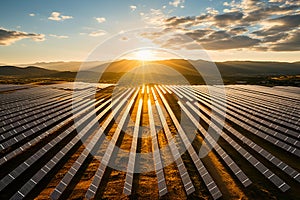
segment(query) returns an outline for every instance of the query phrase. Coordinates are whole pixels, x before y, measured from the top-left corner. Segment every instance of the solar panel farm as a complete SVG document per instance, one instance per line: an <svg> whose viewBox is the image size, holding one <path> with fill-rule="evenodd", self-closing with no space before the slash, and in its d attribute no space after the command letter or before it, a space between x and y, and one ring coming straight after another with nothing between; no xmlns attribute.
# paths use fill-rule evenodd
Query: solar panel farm
<svg viewBox="0 0 300 200"><path fill-rule="evenodd" d="M287 86L270 87L253 85L174 85L146 84L133 87L123 87L113 84L62 83L47 85L0 85L0 199L160 199L297 199L300 195L299 187L300 177L300 130L300 88Z"/></svg>

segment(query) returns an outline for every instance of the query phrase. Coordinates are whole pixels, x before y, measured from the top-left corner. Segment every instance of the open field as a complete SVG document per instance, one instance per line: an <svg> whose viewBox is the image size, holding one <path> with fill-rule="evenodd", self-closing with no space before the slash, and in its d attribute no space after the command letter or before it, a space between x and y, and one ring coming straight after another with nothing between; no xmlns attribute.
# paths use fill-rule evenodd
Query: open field
<svg viewBox="0 0 300 200"><path fill-rule="evenodd" d="M142 85L138 87L127 88L115 85L78 83L67 83L43 85L0 85L0 199L159 199L300 199L300 193L300 140L300 87L277 86L272 88L254 85L201 86L197 85ZM225 90L226 99L222 96ZM208 152L203 155L198 153Z"/></svg>

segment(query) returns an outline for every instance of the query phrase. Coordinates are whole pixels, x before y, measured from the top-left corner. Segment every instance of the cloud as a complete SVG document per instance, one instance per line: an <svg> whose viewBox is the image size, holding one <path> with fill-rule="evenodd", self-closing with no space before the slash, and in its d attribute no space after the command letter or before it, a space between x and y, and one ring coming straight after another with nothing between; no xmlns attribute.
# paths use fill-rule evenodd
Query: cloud
<svg viewBox="0 0 300 200"><path fill-rule="evenodd" d="M215 10L214 8L208 7L207 6L206 10L208 14L210 14L214 15L219 14L219 11Z"/></svg>
<svg viewBox="0 0 300 200"><path fill-rule="evenodd" d="M72 19L74 17L70 16L66 16L62 15L61 18L61 20Z"/></svg>
<svg viewBox="0 0 300 200"><path fill-rule="evenodd" d="M236 28L232 28L229 32L234 35L237 34L242 34L248 31L245 27L234 27Z"/></svg>
<svg viewBox="0 0 300 200"><path fill-rule="evenodd" d="M98 31L94 31L89 34L89 36L96 37L102 36L107 34L107 32L103 30L96 30Z"/></svg>
<svg viewBox="0 0 300 200"><path fill-rule="evenodd" d="M106 21L106 18L102 17L97 17L99 18L95 18L98 23L102 23Z"/></svg>
<svg viewBox="0 0 300 200"><path fill-rule="evenodd" d="M274 18L267 21L272 22L270 23L274 22L276 23L280 25L275 25L275 27L279 27L281 31L287 31L291 29L291 28L298 27L300 24L300 14L295 14L297 15L288 15L276 18Z"/></svg>
<svg viewBox="0 0 300 200"><path fill-rule="evenodd" d="M71 16L61 15L61 13L57 12L52 12L50 16L51 17L48 17L49 20L58 21L63 21L67 19L72 19L73 17Z"/></svg>
<svg viewBox="0 0 300 200"><path fill-rule="evenodd" d="M185 35L194 40L199 40L203 38L208 36L209 34L213 32L213 30L207 29L197 29L199 30L194 30L186 32Z"/></svg>
<svg viewBox="0 0 300 200"><path fill-rule="evenodd" d="M224 3L227 7L226 12L225 10L221 13L213 8L208 8L205 12L195 16L169 16L165 14L159 8L158 10L152 9L143 16L144 21L149 24L157 26L163 30L161 31L141 34L141 36L150 39L156 44L162 47L167 47L175 49L192 49L199 48L199 44L209 50L244 49L267 51L299 51L299 40L300 20L300 5L299 1L293 0L286 1L276 0L246 0L236 1L232 0L231 2ZM183 37L189 37L194 42L187 42ZM177 32L184 36L180 37Z"/></svg>
<svg viewBox="0 0 300 200"><path fill-rule="evenodd" d="M35 13L30 13L29 16L34 17L35 15Z"/></svg>
<svg viewBox="0 0 300 200"><path fill-rule="evenodd" d="M186 1L184 0L172 0L174 1L170 1L169 4L170 5L176 7L180 6L178 5L184 6L182 4Z"/></svg>
<svg viewBox="0 0 300 200"><path fill-rule="evenodd" d="M129 6L132 12L136 10L137 8L138 7L134 5L130 5L132 6Z"/></svg>
<svg viewBox="0 0 300 200"><path fill-rule="evenodd" d="M195 16L167 16L160 10L152 9L150 13L145 14L144 18L146 22L152 25L156 25L164 30L160 32L154 32L147 34L142 34L142 36L152 40L157 44L165 47L168 46L176 49L185 48L195 48L200 45L210 50L245 49L271 51L294 51L299 50L300 11L300 0L294 0L285 1L281 0L243 0L239 1L233 0L222 4L227 7L222 13L214 8L207 8L205 12ZM177 30L183 35L192 39L194 43L186 42L176 34ZM169 3L175 6L179 6L179 1L175 0ZM168 39L164 38L168 34Z"/></svg>
<svg viewBox="0 0 300 200"><path fill-rule="evenodd" d="M227 2L225 2L224 1L223 6L229 6L231 5Z"/></svg>
<svg viewBox="0 0 300 200"><path fill-rule="evenodd" d="M240 12L228 12L230 13L218 14L220 15L215 15L214 18L215 23L219 25L220 26L222 26L222 24L226 24L231 23L235 21L237 21L241 19L242 19L242 18L244 14Z"/></svg>
<svg viewBox="0 0 300 200"><path fill-rule="evenodd" d="M285 33L277 33L277 34L269 36L262 37L263 42L266 43L272 42L272 43L276 42L280 40L284 40L285 38L289 36L289 34Z"/></svg>
<svg viewBox="0 0 300 200"><path fill-rule="evenodd" d="M293 32L287 37L283 41L276 43L272 46L272 50L275 51L300 51L300 35L299 31L294 31L296 32Z"/></svg>
<svg viewBox="0 0 300 200"><path fill-rule="evenodd" d="M45 35L42 34L30 33L18 31L14 31L5 29L0 27L0 45L8 46L17 41L20 40L24 39L29 38L35 41L44 41L45 39Z"/></svg>
<svg viewBox="0 0 300 200"><path fill-rule="evenodd" d="M288 15L276 18L271 19L266 21L265 23L265 27L264 27L252 33L258 36L266 36L275 35L282 32L287 32L296 29L300 26L300 14L296 15Z"/></svg>
<svg viewBox="0 0 300 200"><path fill-rule="evenodd" d="M236 36L232 37L220 40L215 40L217 41L212 40L209 42L203 43L202 45L205 49L210 50L217 50L236 49L247 48L251 48L260 43L260 40L258 39L254 39L247 36Z"/></svg>
<svg viewBox="0 0 300 200"><path fill-rule="evenodd" d="M184 34L175 34L163 41L156 38L155 41L161 41L156 43L160 45L165 48L178 49L182 48L189 49L201 49L201 46L208 50L221 50L234 49L253 48L260 44L261 40L260 39L252 38L248 36L240 35L236 36L232 35L228 32L224 31L218 31L212 30L206 29L208 30L193 30L188 32ZM160 35L155 35L158 36Z"/></svg>
<svg viewBox="0 0 300 200"><path fill-rule="evenodd" d="M69 38L69 36L61 35L49 34L49 36L60 39L65 39Z"/></svg>
<svg viewBox="0 0 300 200"><path fill-rule="evenodd" d="M165 20L166 25L172 26L185 25L195 25L195 26L208 24L206 25L213 25L217 27L225 27L234 23L238 23L244 17L243 13L239 12L232 12L220 14L218 14L218 12L212 8L207 8L207 14L203 14L198 16L175 17L171 17Z"/></svg>
<svg viewBox="0 0 300 200"><path fill-rule="evenodd" d="M143 21L146 23L151 25L160 26L165 24L164 22L166 18L166 16L162 10L158 9L150 9L150 12L143 15L142 16Z"/></svg>
<svg viewBox="0 0 300 200"><path fill-rule="evenodd" d="M195 17L188 16L186 17L172 17L165 20L165 22L169 25L167 26L171 26L175 27L173 26L183 25L188 26L193 25L195 21Z"/></svg>
<svg viewBox="0 0 300 200"><path fill-rule="evenodd" d="M230 34L225 31L221 30L223 31L218 31L212 32L212 33L208 35L206 40L209 41L216 41L230 38L231 36Z"/></svg>

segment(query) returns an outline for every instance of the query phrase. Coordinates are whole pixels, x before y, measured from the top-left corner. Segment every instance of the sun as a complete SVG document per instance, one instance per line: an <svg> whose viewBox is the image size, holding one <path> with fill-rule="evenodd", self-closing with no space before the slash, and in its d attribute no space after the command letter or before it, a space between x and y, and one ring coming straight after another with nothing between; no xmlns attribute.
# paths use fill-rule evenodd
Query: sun
<svg viewBox="0 0 300 200"><path fill-rule="evenodd" d="M140 50L134 53L136 55L133 55L137 58L136 59L144 61L148 61L153 60L155 59L154 52L150 50Z"/></svg>

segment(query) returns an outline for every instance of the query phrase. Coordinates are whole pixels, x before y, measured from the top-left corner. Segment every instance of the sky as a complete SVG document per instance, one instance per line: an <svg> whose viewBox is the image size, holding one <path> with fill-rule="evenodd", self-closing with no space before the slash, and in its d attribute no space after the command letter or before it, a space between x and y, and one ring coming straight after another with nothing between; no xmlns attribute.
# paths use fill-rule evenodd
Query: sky
<svg viewBox="0 0 300 200"><path fill-rule="evenodd" d="M2 0L0 10L0 64L20 64L42 62L65 61L82 61L90 59L95 49L99 50L97 56L91 59L103 61L115 59L135 49L152 47L174 52L181 57L189 59L204 59L208 58L214 61L241 60L280 61L294 62L299 61L300 49L300 1L296 0L165 0L116 0L112 1L96 0L83 1L79 0L28 0L24 1L14 0ZM127 57L135 59L134 55L144 55L139 53ZM161 59L169 57L163 57L164 54L157 53ZM149 26L156 30L148 31ZM204 50L206 55L202 55ZM129 38L130 34L133 38Z"/></svg>

